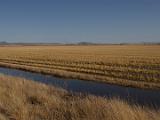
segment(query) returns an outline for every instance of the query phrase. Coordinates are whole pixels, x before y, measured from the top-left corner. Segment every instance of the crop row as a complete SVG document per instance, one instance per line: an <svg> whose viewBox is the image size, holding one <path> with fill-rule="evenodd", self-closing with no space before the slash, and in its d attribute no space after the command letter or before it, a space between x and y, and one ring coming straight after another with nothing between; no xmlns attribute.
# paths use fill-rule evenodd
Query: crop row
<svg viewBox="0 0 160 120"><path fill-rule="evenodd" d="M73 66L68 66L61 64L62 65L54 64L50 64L34 62L27 61L13 60L8 60L3 61L1 60L2 62L7 63L23 65L30 66L45 68L50 69L56 69L68 71L75 72L85 73L95 75L99 75L111 77L115 78L119 78L131 80L142 81L148 81L159 82L160 75L159 71L147 70L143 70L139 69L139 70L130 69L116 68L110 67L103 69L99 69L91 68L93 69L83 67Z"/></svg>

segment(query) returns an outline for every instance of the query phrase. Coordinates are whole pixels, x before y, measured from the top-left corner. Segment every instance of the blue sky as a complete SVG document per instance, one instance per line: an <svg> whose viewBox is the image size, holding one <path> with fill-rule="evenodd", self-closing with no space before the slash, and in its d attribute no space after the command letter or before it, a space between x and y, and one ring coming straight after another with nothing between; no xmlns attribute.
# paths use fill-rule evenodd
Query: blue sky
<svg viewBox="0 0 160 120"><path fill-rule="evenodd" d="M64 42L64 43L85 41L90 42L112 43L129 42L144 42L142 41L151 42L160 42L160 0L0 0L0 41L15 42Z"/></svg>

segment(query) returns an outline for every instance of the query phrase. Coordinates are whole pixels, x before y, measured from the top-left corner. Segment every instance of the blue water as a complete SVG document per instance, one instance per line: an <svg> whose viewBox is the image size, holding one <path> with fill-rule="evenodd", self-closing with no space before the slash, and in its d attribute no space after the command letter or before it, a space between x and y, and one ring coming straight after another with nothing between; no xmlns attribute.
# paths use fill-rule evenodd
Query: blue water
<svg viewBox="0 0 160 120"><path fill-rule="evenodd" d="M0 73L12 76L22 77L28 79L43 83L60 87L72 92L75 92L87 94L92 94L98 96L111 97L117 97L123 100L124 100L128 101L132 103L156 108L160 108L160 90L143 89L127 87L114 85L107 84L103 83L88 81L72 79L67 79L59 78L49 75L45 75L37 73L27 72L25 71L8 68L4 68L0 67Z"/></svg>

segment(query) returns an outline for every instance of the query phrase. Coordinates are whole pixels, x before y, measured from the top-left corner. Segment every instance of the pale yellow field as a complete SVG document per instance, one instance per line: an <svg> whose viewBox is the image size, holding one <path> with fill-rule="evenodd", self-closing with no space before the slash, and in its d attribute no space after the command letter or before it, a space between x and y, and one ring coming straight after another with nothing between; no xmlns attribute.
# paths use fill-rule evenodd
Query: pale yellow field
<svg viewBox="0 0 160 120"><path fill-rule="evenodd" d="M96 46L16 46L0 47L0 66L10 67L32 71L50 74L58 76L70 78L74 78L88 80L93 80L110 83L122 85L138 87L147 88L160 88L160 45L98 45Z"/></svg>

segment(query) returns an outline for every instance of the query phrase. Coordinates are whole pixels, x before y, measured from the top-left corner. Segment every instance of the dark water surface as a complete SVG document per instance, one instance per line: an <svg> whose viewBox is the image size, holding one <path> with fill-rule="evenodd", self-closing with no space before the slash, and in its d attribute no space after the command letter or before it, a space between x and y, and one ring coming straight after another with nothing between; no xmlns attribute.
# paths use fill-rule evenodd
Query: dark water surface
<svg viewBox="0 0 160 120"><path fill-rule="evenodd" d="M92 94L98 96L113 97L117 97L121 99L129 101L132 103L136 104L143 105L156 108L160 108L160 90L155 90L143 89L127 87L120 86L107 84L103 83L94 82L90 81L79 80L73 79L66 79L54 77L50 75L45 75L37 73L28 72L20 70L12 69L8 68L4 68L0 67L0 73L13 76L21 77L32 80L40 82L47 84L56 86L61 87L69 91L75 92L79 92L87 94Z"/></svg>

